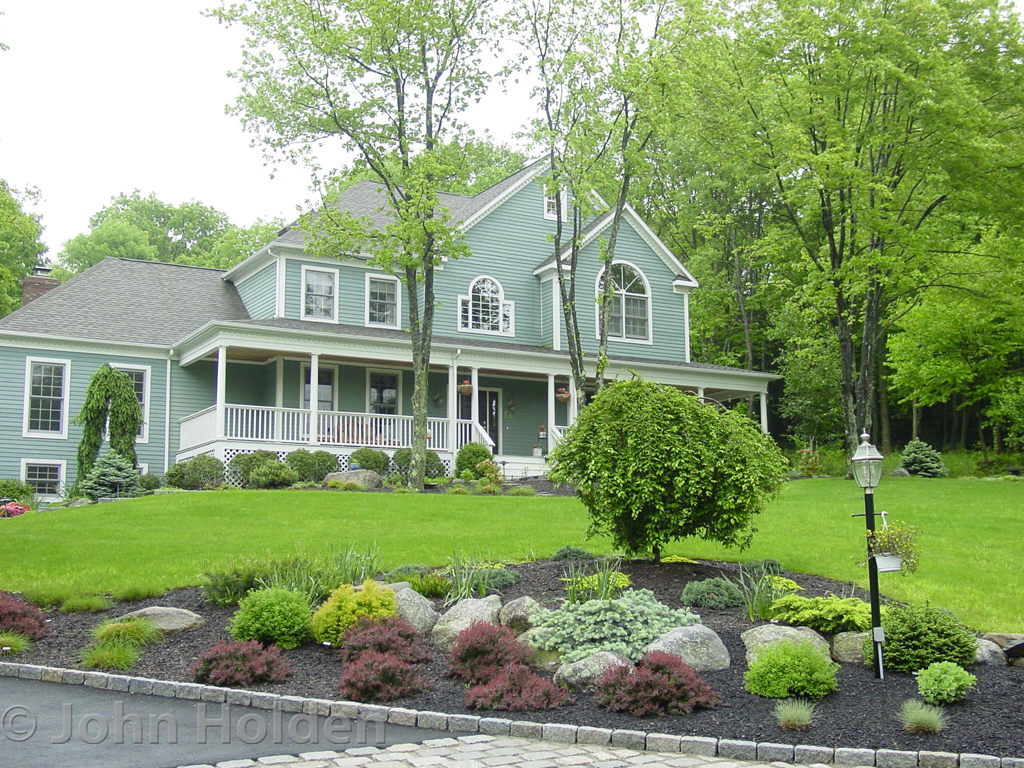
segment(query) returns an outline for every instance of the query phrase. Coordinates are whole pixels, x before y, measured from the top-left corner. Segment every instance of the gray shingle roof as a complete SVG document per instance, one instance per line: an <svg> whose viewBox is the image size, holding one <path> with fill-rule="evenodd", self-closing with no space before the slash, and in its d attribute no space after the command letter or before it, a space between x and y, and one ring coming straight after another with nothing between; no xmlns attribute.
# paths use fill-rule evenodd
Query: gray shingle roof
<svg viewBox="0 0 1024 768"><path fill-rule="evenodd" d="M383 228L390 220L390 214L387 209L389 203L384 185L376 181L362 180L343 191L335 203L330 204L329 208L348 212L354 216L367 219L377 228ZM456 224L464 222L515 186L534 170L538 160L474 196L440 193L441 207L445 208ZM301 248L305 246L305 233L296 227L294 222L283 230L271 245L296 247Z"/></svg>
<svg viewBox="0 0 1024 768"><path fill-rule="evenodd" d="M132 342L169 346L201 326L213 320L230 321L248 319L248 314L233 284L222 279L224 271L166 263L108 258L0 320L0 331L18 331L101 341Z"/></svg>

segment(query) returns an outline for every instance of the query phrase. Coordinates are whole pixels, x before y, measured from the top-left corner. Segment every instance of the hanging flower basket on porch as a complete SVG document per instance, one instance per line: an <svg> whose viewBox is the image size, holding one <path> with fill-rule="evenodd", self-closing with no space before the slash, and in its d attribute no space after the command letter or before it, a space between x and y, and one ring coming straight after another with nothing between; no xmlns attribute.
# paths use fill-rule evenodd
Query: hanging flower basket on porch
<svg viewBox="0 0 1024 768"><path fill-rule="evenodd" d="M571 398L569 393L567 389L563 387L556 388L555 397L557 401L564 404L569 402Z"/></svg>
<svg viewBox="0 0 1024 768"><path fill-rule="evenodd" d="M473 395L473 388L472 384L469 380L465 380L457 386L458 392L462 395Z"/></svg>

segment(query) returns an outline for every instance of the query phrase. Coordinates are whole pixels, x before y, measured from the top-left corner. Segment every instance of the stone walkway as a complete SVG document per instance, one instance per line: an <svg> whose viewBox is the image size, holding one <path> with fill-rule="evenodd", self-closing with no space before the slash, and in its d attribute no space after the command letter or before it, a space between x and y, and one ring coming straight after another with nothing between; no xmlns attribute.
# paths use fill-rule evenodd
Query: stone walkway
<svg viewBox="0 0 1024 768"><path fill-rule="evenodd" d="M595 746L583 744L568 745L513 738L477 734L454 738L431 739L418 744L400 744L380 749L375 747L352 748L343 752L315 752L264 757L257 760L236 760L218 763L215 768L257 768L274 765L280 768L426 768L431 765L440 768L572 768L576 766L593 766L597 768L730 768L795 768L789 763L761 763L734 761L723 758L639 751L610 746ZM181 766L181 768L214 768L209 765Z"/></svg>

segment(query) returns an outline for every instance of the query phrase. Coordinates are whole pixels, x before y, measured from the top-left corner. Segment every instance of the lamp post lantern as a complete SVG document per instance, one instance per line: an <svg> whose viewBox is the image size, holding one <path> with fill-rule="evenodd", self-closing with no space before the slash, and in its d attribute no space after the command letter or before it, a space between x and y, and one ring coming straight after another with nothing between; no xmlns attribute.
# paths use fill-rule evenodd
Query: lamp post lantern
<svg viewBox="0 0 1024 768"><path fill-rule="evenodd" d="M878 568L871 551L871 535L875 529L874 498L874 488L878 486L882 473L883 457L871 443L869 434L866 432L861 435L861 442L852 458L852 469L855 480L864 491L868 554L867 561L869 576L873 650L873 666L875 678L884 680L884 670L882 654L882 646L884 639L884 632L881 626L878 578Z"/></svg>

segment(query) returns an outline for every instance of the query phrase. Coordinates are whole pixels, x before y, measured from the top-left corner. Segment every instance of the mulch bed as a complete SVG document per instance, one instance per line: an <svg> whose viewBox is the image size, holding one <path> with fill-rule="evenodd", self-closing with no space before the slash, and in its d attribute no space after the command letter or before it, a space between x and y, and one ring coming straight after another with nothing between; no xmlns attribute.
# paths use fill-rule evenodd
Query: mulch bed
<svg viewBox="0 0 1024 768"><path fill-rule="evenodd" d="M896 716L903 700L917 697L916 681L912 675L890 673L884 681L874 680L871 669L859 664L843 664L838 674L840 690L819 702L813 727L800 734L779 729L772 712L776 702L749 694L743 690L744 648L739 634L754 625L740 608L723 611L699 611L704 623L719 634L733 658L731 669L701 675L723 697L723 704L715 710L699 710L690 715L642 719L597 708L590 694L579 694L574 704L553 711L481 714L536 721L646 730L674 734L722 737L793 744L965 752L1024 758L1024 668L975 666L971 670L978 678L977 689L964 701L947 707L948 728L939 735L917 736L904 732ZM207 625L164 640L147 649L129 674L176 681L190 681L189 670L195 658L218 641L230 639L225 628L234 610L205 602L199 589L186 587L160 597L117 606L99 614L49 614L51 633L16 661L82 669L80 654L90 639L88 631L100 621L144 606L157 605L187 608L204 616ZM334 687L343 665L330 650L311 645L285 652L294 672L285 683L262 686L261 690L320 698L338 698ZM735 572L736 565L715 562L654 564L634 561L623 566L636 587L650 588L663 603L679 608L681 590L688 581ZM432 659L422 667L430 689L417 697L390 704L424 710L464 713L464 687L448 677L445 656L428 642ZM549 602L561 597L563 564L540 561L516 567L522 575L521 582L503 593L503 602L525 595ZM818 577L786 572L809 596L849 592L851 586Z"/></svg>

